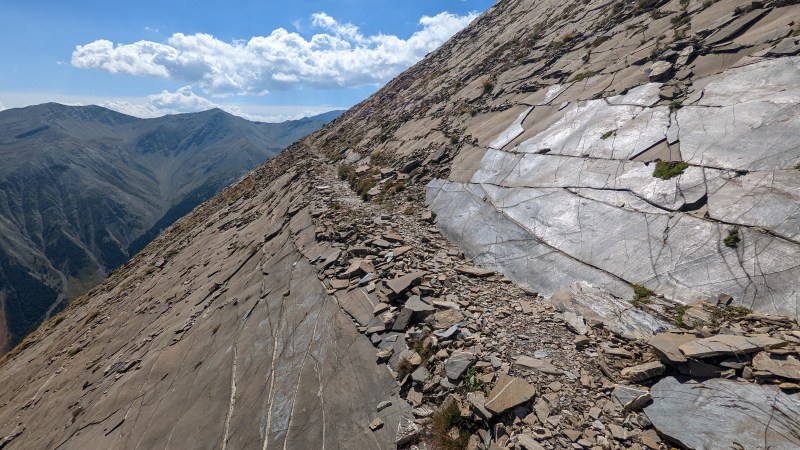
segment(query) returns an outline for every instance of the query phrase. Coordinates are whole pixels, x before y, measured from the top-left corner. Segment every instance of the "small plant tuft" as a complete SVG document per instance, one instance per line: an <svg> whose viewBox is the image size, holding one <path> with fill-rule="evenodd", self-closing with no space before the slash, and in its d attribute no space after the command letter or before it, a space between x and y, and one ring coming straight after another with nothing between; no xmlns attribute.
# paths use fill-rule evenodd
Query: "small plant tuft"
<svg viewBox="0 0 800 450"><path fill-rule="evenodd" d="M596 75L596 73L592 71L585 71L583 72L577 73L573 76L572 81L575 82L579 82L587 79L592 77Z"/></svg>
<svg viewBox="0 0 800 450"><path fill-rule="evenodd" d="M613 135L617 134L616 133L616 130L609 130L601 135L601 139L603 140L607 139Z"/></svg>
<svg viewBox="0 0 800 450"><path fill-rule="evenodd" d="M723 239L724 245L730 248L737 248L740 241L740 236L739 238L738 230L734 229L729 231L728 236Z"/></svg>
<svg viewBox="0 0 800 450"><path fill-rule="evenodd" d="M482 81L483 94L487 94L492 92L495 86L495 81L491 78L487 78Z"/></svg>
<svg viewBox="0 0 800 450"><path fill-rule="evenodd" d="M674 310L675 314L673 317L673 322L677 327L682 328L687 328L687 324L684 322L683 317L687 310L689 306L681 304L676 305Z"/></svg>
<svg viewBox="0 0 800 450"><path fill-rule="evenodd" d="M683 107L682 106L682 100L674 100L669 104L669 108L670 112L673 112L678 110Z"/></svg>
<svg viewBox="0 0 800 450"><path fill-rule="evenodd" d="M630 302L634 307L639 307L643 304L650 303L650 297L656 294L651 290L643 286L636 284L631 286L634 292L634 297Z"/></svg>
<svg viewBox="0 0 800 450"><path fill-rule="evenodd" d="M660 179L667 180L683 174L685 170L689 167L688 163L681 161L666 162L664 161L658 161L654 170L653 176Z"/></svg>
<svg viewBox="0 0 800 450"><path fill-rule="evenodd" d="M449 406L438 411L431 417L429 428L432 447L438 450L462 450L466 449L470 435L470 428L474 427L470 420L461 419L460 410L456 402L452 401ZM454 438L451 434L452 429L456 429L458 437Z"/></svg>

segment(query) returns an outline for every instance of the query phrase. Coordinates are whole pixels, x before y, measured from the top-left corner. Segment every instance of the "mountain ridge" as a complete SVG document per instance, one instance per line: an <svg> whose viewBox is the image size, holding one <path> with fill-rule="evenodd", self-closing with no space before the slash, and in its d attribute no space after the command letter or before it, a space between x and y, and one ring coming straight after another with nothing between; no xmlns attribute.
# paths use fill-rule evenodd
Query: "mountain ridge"
<svg viewBox="0 0 800 450"><path fill-rule="evenodd" d="M3 340L12 346L63 301L81 294L138 250L161 229L290 143L317 128L337 112L280 124L253 123L218 109L150 119L140 119L95 105L78 107L50 103L0 112L3 133L0 137L0 155L6 163L0 170L1 201L0 225L4 232L2 249L4 265L2 286L7 295ZM27 286L44 283L30 298L16 291L14 280ZM20 270L27 270L33 277L22 276Z"/></svg>

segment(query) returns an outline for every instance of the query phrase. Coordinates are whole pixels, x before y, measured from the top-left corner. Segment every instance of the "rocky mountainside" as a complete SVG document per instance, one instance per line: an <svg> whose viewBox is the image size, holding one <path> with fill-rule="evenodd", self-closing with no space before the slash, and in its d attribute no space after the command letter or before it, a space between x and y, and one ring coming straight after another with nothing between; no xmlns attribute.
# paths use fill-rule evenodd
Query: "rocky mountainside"
<svg viewBox="0 0 800 450"><path fill-rule="evenodd" d="M0 350L17 343L64 301L84 293L143 247L160 231L251 169L301 137L319 128L338 113L278 124L253 123L218 110L148 119L139 119L96 106L74 107L57 104L45 104L0 112L0 157L4 162L0 167L0 311Z"/></svg>
<svg viewBox="0 0 800 450"><path fill-rule="evenodd" d="M502 0L437 51L323 129L297 143L173 225L112 276L41 327L5 358L0 369L0 445L9 448L282 448L659 449L794 449L800 447L800 328L797 311L798 244L796 236L800 152L796 144L800 54L799 7L791 2L698 1L576 2Z"/></svg>

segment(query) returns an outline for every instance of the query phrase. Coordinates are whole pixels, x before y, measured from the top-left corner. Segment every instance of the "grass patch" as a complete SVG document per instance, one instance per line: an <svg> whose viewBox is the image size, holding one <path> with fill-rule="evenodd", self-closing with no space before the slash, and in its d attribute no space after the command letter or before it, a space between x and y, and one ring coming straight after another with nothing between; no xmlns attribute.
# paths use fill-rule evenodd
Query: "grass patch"
<svg viewBox="0 0 800 450"><path fill-rule="evenodd" d="M586 71L584 72L577 73L573 76L572 81L575 82L579 82L587 79L592 77L596 75L596 73L592 71Z"/></svg>
<svg viewBox="0 0 800 450"><path fill-rule="evenodd" d="M461 417L459 408L455 401L452 401L449 406L438 411L431 417L430 428L430 440L433 448L440 450L462 450L466 449L473 425L469 420ZM454 428L458 430L458 438L451 437L451 432Z"/></svg>
<svg viewBox="0 0 800 450"><path fill-rule="evenodd" d="M728 232L728 236L723 239L724 245L730 248L737 248L740 241L740 236L739 238L738 230L734 229Z"/></svg>
<svg viewBox="0 0 800 450"><path fill-rule="evenodd" d="M682 328L687 328L687 324L684 322L683 317L688 309L688 305L679 304L675 306L675 314L673 318L673 322L677 327Z"/></svg>
<svg viewBox="0 0 800 450"><path fill-rule="evenodd" d="M478 370L474 365L469 367L462 377L463 383L458 389L460 393L465 394L471 392L483 392L487 397L491 389L490 384L480 381Z"/></svg>
<svg viewBox="0 0 800 450"><path fill-rule="evenodd" d="M616 130L609 130L601 135L601 140L603 140L607 139L616 133Z"/></svg>
<svg viewBox="0 0 800 450"><path fill-rule="evenodd" d="M634 297L630 302L634 307L639 307L643 304L650 303L649 298L656 294L653 291L645 287L640 285L635 284L631 286L634 292Z"/></svg>
<svg viewBox="0 0 800 450"><path fill-rule="evenodd" d="M492 92L495 86L495 81L491 78L487 78L482 81L483 94L487 94Z"/></svg>
<svg viewBox="0 0 800 450"><path fill-rule="evenodd" d="M658 161L654 170L653 175L655 177L663 180L667 180L683 174L685 170L689 167L688 163L681 161L668 162L662 161Z"/></svg>
<svg viewBox="0 0 800 450"><path fill-rule="evenodd" d="M672 112L676 111L681 108L682 108L682 100L674 100L669 104L669 108L670 112Z"/></svg>

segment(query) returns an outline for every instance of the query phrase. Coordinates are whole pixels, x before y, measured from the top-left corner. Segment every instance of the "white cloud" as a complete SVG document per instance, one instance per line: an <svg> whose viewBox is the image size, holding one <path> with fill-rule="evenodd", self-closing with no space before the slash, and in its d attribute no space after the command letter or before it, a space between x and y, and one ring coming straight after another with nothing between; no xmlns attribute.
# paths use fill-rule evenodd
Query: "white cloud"
<svg viewBox="0 0 800 450"><path fill-rule="evenodd" d="M6 109L2 103L1 101L0 104L0 111L4 111L2 110Z"/></svg>
<svg viewBox="0 0 800 450"><path fill-rule="evenodd" d="M231 104L218 104L194 93L191 86L185 86L173 92L163 91L159 94L148 95L144 100L109 100L101 102L100 105L119 112L138 117L149 118L173 114L204 111L215 108L219 108L231 114L239 116L252 121L269 122L281 122L289 120L294 120L341 108L327 107L266 107L260 111L257 105L249 108Z"/></svg>
<svg viewBox="0 0 800 450"><path fill-rule="evenodd" d="M92 68L114 73L167 78L182 80L198 86L207 93L220 96L235 94L263 95L270 91L300 87L331 88L382 84L412 65L470 23L478 14L473 12L464 17L444 12L432 17L423 16L418 23L422 28L406 40L390 35L363 36L357 27L349 23L341 23L325 13L317 13L312 16L312 24L325 32L312 36L309 41L297 33L281 28L275 30L268 36L255 36L246 41L223 42L208 34L174 34L164 43L143 40L129 44L115 44L105 39L77 46L72 55L72 65L79 68Z"/></svg>

